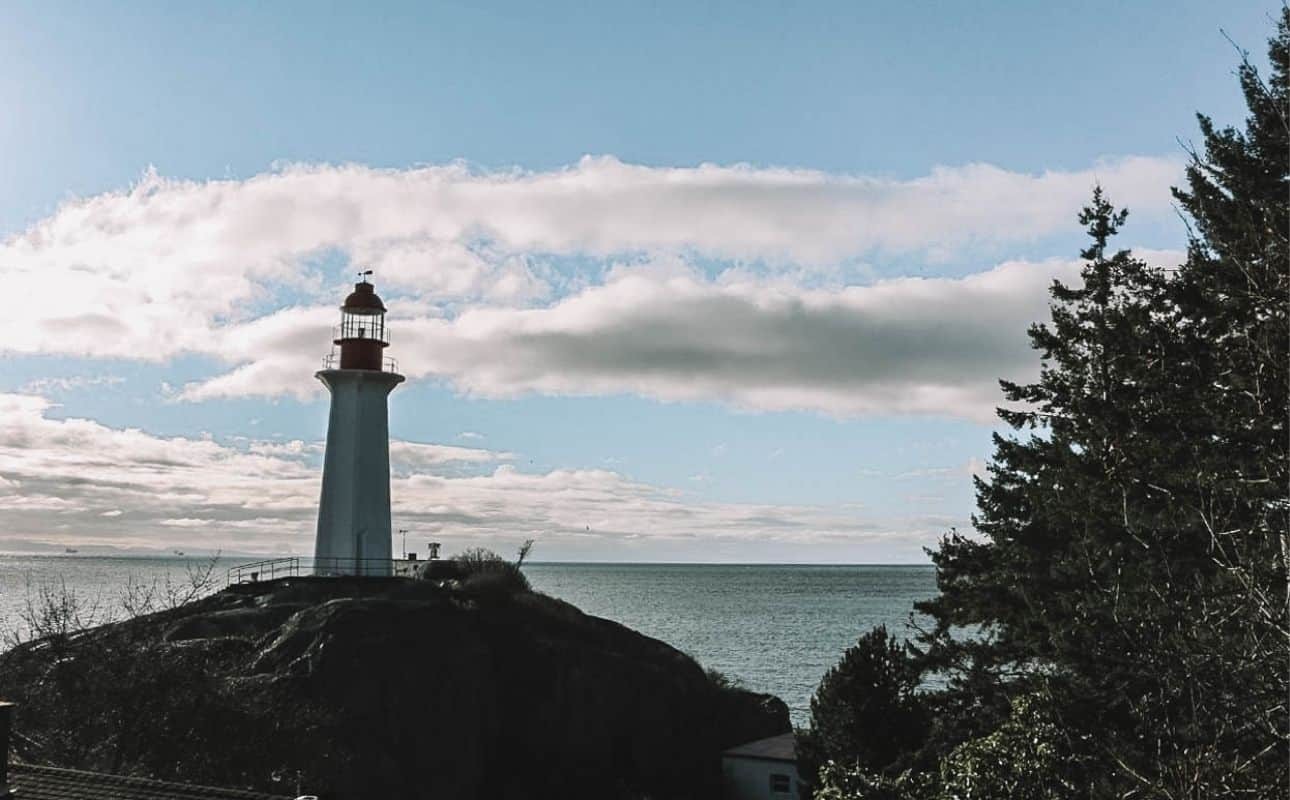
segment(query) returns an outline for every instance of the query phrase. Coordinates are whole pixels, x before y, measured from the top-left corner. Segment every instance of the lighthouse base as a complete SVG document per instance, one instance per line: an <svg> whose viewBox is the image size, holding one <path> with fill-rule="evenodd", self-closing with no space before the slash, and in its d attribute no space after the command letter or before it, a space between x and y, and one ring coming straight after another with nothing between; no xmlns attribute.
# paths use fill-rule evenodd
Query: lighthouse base
<svg viewBox="0 0 1290 800"><path fill-rule="evenodd" d="M388 413L387 394L405 378L395 373L372 370L321 370L315 376L329 388L331 400L314 558L314 574L390 576L392 569Z"/></svg>

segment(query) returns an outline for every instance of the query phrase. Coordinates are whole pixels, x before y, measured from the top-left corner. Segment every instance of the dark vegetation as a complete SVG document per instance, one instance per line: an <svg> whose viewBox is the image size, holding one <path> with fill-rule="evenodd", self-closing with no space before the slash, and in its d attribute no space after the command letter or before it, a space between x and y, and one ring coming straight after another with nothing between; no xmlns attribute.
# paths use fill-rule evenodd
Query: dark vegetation
<svg viewBox="0 0 1290 800"><path fill-rule="evenodd" d="M60 643L77 634L99 625L178 607L211 593L217 586L216 568L221 555L217 552L207 560L187 562L182 579L168 574L146 580L131 575L115 597L88 597L77 593L62 582L35 585L28 581L22 606L14 619L5 621L4 627L0 629L0 642L5 650L33 640L49 643Z"/></svg>
<svg viewBox="0 0 1290 800"><path fill-rule="evenodd" d="M47 592L58 619L0 656L0 695L18 702L18 756L39 763L343 799L348 798L693 798L717 796L722 748L789 730L787 709L779 699L715 684L694 660L669 646L530 590L513 577L518 565L476 552L438 567L453 574L441 580L300 578L240 585L182 604L159 603L141 617L85 628L74 595Z"/></svg>
<svg viewBox="0 0 1290 800"><path fill-rule="evenodd" d="M1290 93L1290 11L1283 9L1270 47L1271 75L1266 84L1247 60L1238 71L1249 114L1243 130L1222 129L1200 116L1202 141L1175 196L1192 233L1185 263L1175 271L1154 268L1111 244L1127 217L1098 190L1080 218L1090 236L1080 285L1053 285L1050 322L1029 331L1044 368L1036 384L1001 384L1010 407L998 413L1015 433L997 437L988 477L977 481L979 538L950 533L934 553L940 595L917 608L933 621L907 649L893 647L882 630L866 636L821 683L802 745L809 766L822 765L817 797L850 800L960 798L1269 798L1290 796L1290 630L1287 583L1290 549L1290 480L1287 429L1290 358Z"/></svg>
<svg viewBox="0 0 1290 800"><path fill-rule="evenodd" d="M505 596L531 591L530 584L522 569L522 565L532 545L531 539L522 546L516 562L507 561L493 551L483 548L469 548L452 559L456 575L463 588L478 595Z"/></svg>
<svg viewBox="0 0 1290 800"><path fill-rule="evenodd" d="M857 644L847 650L839 663L825 674L811 702L812 727L800 735L798 741L799 768L803 774L815 774L835 754L843 752L860 763L883 766L898 765L914 751L925 736L929 725L927 710L916 693L920 677L919 671L906 655L903 643L889 635L885 627L879 626L861 637Z"/></svg>

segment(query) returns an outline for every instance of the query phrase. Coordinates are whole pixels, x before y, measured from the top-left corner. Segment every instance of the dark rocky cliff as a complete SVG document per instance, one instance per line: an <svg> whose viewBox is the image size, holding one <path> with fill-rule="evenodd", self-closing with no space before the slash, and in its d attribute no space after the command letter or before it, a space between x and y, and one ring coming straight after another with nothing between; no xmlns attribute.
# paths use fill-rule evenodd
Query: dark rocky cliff
<svg viewBox="0 0 1290 800"><path fill-rule="evenodd" d="M682 798L718 796L720 749L789 730L787 709L777 698L718 687L691 658L667 645L543 595L468 591L427 581L295 578L229 589L183 607L0 654L0 695L20 703L18 725L33 758L60 765L286 792L300 789L326 798Z"/></svg>

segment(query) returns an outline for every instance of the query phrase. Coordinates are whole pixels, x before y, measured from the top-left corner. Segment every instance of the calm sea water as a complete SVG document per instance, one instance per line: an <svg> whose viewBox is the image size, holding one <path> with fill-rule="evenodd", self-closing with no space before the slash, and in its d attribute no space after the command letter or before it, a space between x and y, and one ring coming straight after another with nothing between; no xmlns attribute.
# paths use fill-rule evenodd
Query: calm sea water
<svg viewBox="0 0 1290 800"><path fill-rule="evenodd" d="M935 595L935 576L930 566L670 565L648 564L570 564L536 563L524 567L535 589L565 600L594 615L611 619L668 643L694 656L705 667L718 669L750 689L773 693L788 702L796 724L806 723L810 697L822 675L860 634L882 623L894 632L903 632L916 601ZM182 559L80 557L70 556L0 556L0 627L18 625L29 590L61 584L104 609L115 607L128 580L184 582L188 562ZM220 559L217 574L222 579L225 569L244 559Z"/></svg>

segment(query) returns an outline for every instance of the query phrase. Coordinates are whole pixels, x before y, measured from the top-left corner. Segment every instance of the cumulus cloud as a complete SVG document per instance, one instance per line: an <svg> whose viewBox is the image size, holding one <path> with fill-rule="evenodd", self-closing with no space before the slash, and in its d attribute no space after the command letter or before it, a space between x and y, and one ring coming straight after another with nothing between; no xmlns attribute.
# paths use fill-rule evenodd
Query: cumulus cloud
<svg viewBox="0 0 1290 800"><path fill-rule="evenodd" d="M514 454L479 448L408 441L395 439L390 442L390 456L392 469L399 471L412 471L454 464L488 464L514 460ZM312 464L317 464L324 451L324 441L307 442L300 440L284 441L248 441L244 449L250 453Z"/></svg>
<svg viewBox="0 0 1290 800"><path fill-rule="evenodd" d="M313 443L220 442L207 438L157 437L138 430L108 427L92 420L50 418L48 400L28 395L0 395L0 547L16 542L154 549L215 550L250 553L307 552L312 544L320 477ZM870 555L919 560L921 547L958 520L933 516L878 520L844 507L699 502L677 490L645 484L608 469L566 469L527 474L504 462L508 454L442 445L393 442L391 448L406 469L392 480L393 511L399 525L457 547L480 544L496 547L537 536L549 558L587 554L659 558L669 547L703 537L706 557L747 555L752 547L781 547L785 553L806 544L852 553L862 543ZM444 467L465 461L493 465L475 474L460 474Z"/></svg>
<svg viewBox="0 0 1290 800"><path fill-rule="evenodd" d="M715 280L673 266L619 268L604 281L543 308L471 308L452 318L404 320L398 339L403 368L410 376L445 379L467 394L494 397L522 394L585 395L633 393L668 401L716 401L751 410L809 410L840 416L879 414L935 414L989 421L999 400L997 379L1025 380L1036 374L1038 363L1025 335L1028 324L1047 315L1048 289L1053 279L1074 280L1080 263L1053 259L1045 262L1007 262L991 270L961 278L904 278L838 289L807 289L785 282L729 275ZM258 359L184 390L188 399L317 391L300 365L316 347L316 338L292 335L291 318L305 315L292 309L249 324L257 333L229 335L256 343L244 351Z"/></svg>
<svg viewBox="0 0 1290 800"><path fill-rule="evenodd" d="M625 271L598 286L544 309L477 309L450 320L425 320L404 332L416 341L418 370L452 379L464 391L492 396L531 391L558 394L637 393L666 400L718 400L754 410L805 409L840 415L887 413L934 413L988 418L997 399L998 377L1025 378L1034 373L1035 359L1023 333L1030 322L1045 315L1048 287L1054 277L1070 278L1079 268L1074 262L1012 263L962 279L902 279L836 290L812 290L757 281L713 282L688 274L659 276L645 271Z"/></svg>
<svg viewBox="0 0 1290 800"><path fill-rule="evenodd" d="M515 454L484 449L449 445L394 440L390 444L391 469L397 472L416 472L445 465L488 464L514 460Z"/></svg>
<svg viewBox="0 0 1290 800"><path fill-rule="evenodd" d="M977 242L1023 241L1066 228L1096 178L1115 198L1147 215L1169 212L1168 185L1180 175L1174 159L1135 157L1106 162L1088 170L1024 174L982 164L940 168L923 177L906 181L800 170L708 165L690 168L645 167L607 158L585 158L573 167L543 172L477 172L458 164L391 171L358 166L295 166L245 179L196 182L167 179L151 172L131 189L68 202L52 215L0 244L0 272L11 295L51 299L15 306L0 322L0 340L10 351L162 359L179 352L224 352L212 333L226 322L256 316L283 289L316 294L327 282L310 266L319 255L337 251L381 268L384 282L432 297L514 300L544 297L551 287L529 260L533 253L609 255L628 252L684 251L716 258L778 260L803 265L829 263L872 251L935 251Z"/></svg>
<svg viewBox="0 0 1290 800"><path fill-rule="evenodd" d="M996 376L1016 374L1025 353L1024 326L1044 313L1042 285L1070 264L1009 264L960 280L894 280L868 286L821 289L808 275L826 274L841 261L882 253L937 255L983 243L1021 242L1068 229L1095 179L1141 215L1172 214L1167 186L1180 175L1175 159L1132 157L1103 162L1090 169L1025 174L983 164L939 168L909 180L746 166L650 167L590 156L562 170L481 172L459 164L393 169L326 165L294 166L242 180L180 181L149 173L130 189L66 203L50 216L0 244L0 277L13 296L50 298L48 302L16 303L0 321L0 348L11 353L163 360L184 354L209 355L229 368L173 391L173 400L196 401L245 396L315 396L321 388L308 377L330 338L337 289L319 263L336 254L379 269L382 285L397 295L392 322L396 352L409 376L443 378L467 392L492 396L531 392L570 394L633 392L666 400L715 400L753 409L809 409L842 416L896 411L988 417ZM639 265L706 261L724 264L715 278ZM553 256L593 259L587 274L556 273L545 261ZM618 258L638 267L607 269Z"/></svg>

